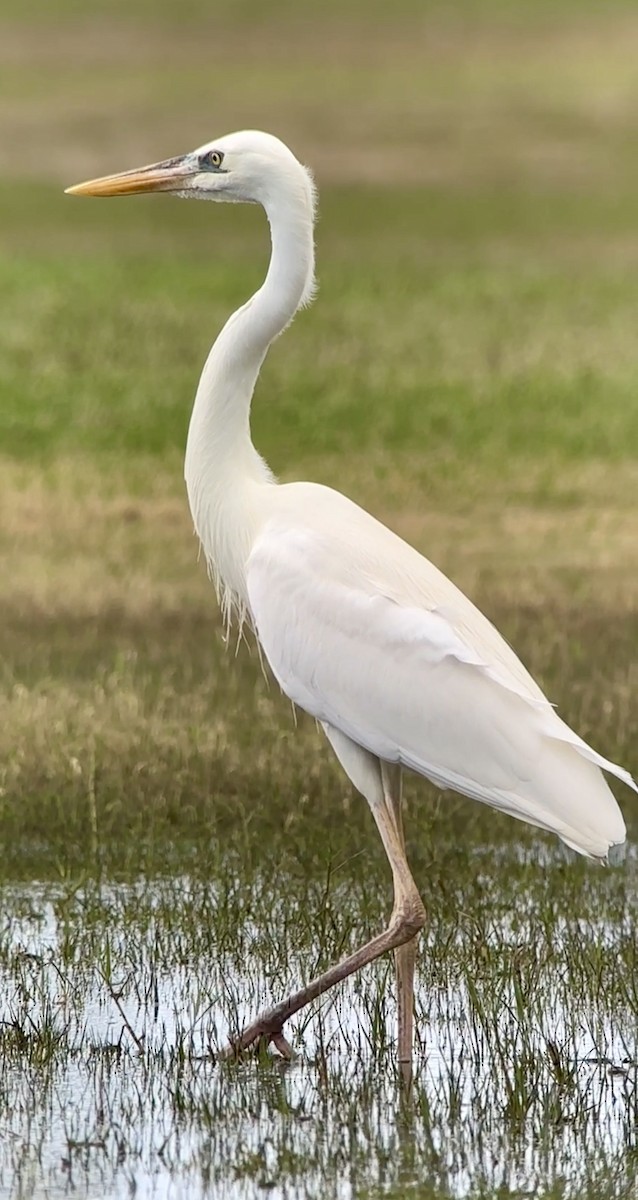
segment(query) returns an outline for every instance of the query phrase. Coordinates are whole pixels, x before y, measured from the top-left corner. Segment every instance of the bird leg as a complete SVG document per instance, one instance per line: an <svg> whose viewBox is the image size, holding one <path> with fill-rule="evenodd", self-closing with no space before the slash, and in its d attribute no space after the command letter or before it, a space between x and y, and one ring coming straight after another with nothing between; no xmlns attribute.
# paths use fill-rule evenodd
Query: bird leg
<svg viewBox="0 0 638 1200"><path fill-rule="evenodd" d="M398 1050L397 1055L400 1071L406 1087L410 1087L412 1079L413 1030L414 1008L414 980L417 946L417 936L415 935L406 943L396 948L394 953L397 990L398 1032Z"/></svg>
<svg viewBox="0 0 638 1200"><path fill-rule="evenodd" d="M413 1041L414 995L414 979L417 942L416 935L411 940L397 947L394 952L396 980L398 1024L398 1061L403 1070L404 1079L408 1084L411 1073ZM402 774L400 765L381 762L381 772L384 801L390 815L393 820L402 849L405 855L405 843L402 812Z"/></svg>
<svg viewBox="0 0 638 1200"><path fill-rule="evenodd" d="M412 941L425 922L425 911L419 894L411 875L394 817L388 805L380 803L371 806L392 869L394 888L394 906L388 927L362 947L271 1008L265 1011L221 1052L220 1059L232 1059L263 1039L273 1042L287 1058L291 1053L289 1044L283 1036L283 1026L286 1021L324 993L385 953Z"/></svg>

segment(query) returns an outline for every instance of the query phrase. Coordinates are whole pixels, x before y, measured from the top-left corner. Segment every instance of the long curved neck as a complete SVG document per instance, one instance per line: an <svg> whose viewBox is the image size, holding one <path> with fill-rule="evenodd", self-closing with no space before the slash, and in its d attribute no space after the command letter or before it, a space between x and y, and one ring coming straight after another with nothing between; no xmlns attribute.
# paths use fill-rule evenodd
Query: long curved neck
<svg viewBox="0 0 638 1200"><path fill-rule="evenodd" d="M272 481L270 472L252 444L250 433L250 406L258 374L270 344L289 324L300 305L311 298L314 279L313 204L311 184L303 168L299 165L299 178L288 179L264 205L271 230L272 252L266 279L254 296L230 317L209 353L200 380L191 417L186 450L185 479L195 526L212 569L225 587L236 588L237 563L230 563L228 507L239 502L251 485ZM248 532L249 521L244 514L241 533ZM237 545L236 556L247 549Z"/></svg>

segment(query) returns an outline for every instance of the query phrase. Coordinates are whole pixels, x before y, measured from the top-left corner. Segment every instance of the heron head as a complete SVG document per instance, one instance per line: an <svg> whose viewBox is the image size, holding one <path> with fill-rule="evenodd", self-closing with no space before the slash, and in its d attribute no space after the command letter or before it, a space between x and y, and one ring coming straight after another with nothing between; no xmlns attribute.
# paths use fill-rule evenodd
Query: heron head
<svg viewBox="0 0 638 1200"><path fill-rule="evenodd" d="M282 183L305 188L312 206L313 191L311 178L286 145L273 135L257 131L243 131L221 137L183 155L129 171L88 181L66 189L69 194L96 196L118 196L160 191L174 193L179 196L221 201L262 203L266 208L275 195L281 192Z"/></svg>

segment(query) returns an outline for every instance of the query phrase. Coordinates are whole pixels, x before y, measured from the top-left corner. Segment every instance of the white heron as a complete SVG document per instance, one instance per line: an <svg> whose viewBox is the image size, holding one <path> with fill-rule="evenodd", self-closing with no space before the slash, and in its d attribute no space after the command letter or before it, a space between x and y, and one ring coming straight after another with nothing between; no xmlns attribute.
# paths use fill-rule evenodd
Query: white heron
<svg viewBox="0 0 638 1200"><path fill-rule="evenodd" d="M394 905L386 931L254 1020L231 1045L236 1053L265 1037L286 1054L291 1053L282 1029L287 1020L333 986L389 950L396 951L399 1062L411 1062L413 1034L413 988L416 938L425 921L425 910L406 858L401 807L401 776L404 768L551 832L584 855L605 860L611 847L625 842L625 823L602 771L610 772L638 791L630 774L594 750L562 721L517 656L485 616L427 559L343 494L309 481L279 484L250 441L251 396L269 346L313 295L315 191L310 173L278 138L263 132L243 131L220 138L182 156L68 188L78 195L115 196L158 191L202 199L262 204L270 226L272 249L266 279L254 295L230 317L210 351L199 382L187 439L185 478L194 523L226 613L249 620L283 693L320 722L343 769L370 805L393 875Z"/></svg>

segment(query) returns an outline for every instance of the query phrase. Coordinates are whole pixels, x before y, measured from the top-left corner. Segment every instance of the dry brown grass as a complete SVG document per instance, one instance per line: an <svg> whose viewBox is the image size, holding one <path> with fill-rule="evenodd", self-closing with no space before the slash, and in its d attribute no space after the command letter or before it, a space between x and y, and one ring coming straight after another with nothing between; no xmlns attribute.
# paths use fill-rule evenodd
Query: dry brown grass
<svg viewBox="0 0 638 1200"><path fill-rule="evenodd" d="M275 685L265 682L254 646L224 646L213 590L197 557L177 460L174 467L138 467L134 478L60 461L48 474L6 461L1 472L0 501L4 571L0 580L0 821L37 849L40 830L57 831L69 855L85 843L93 820L109 847L149 832L170 843L173 829L198 821L202 829L225 812L234 825L266 798L297 815L319 796L347 801L351 791L310 718L296 715ZM636 669L632 653L638 585L638 551L633 514L619 500L629 481L589 472L590 505L545 509L532 503L501 507L494 497L466 512L420 510L405 503L405 478L390 480L402 506L382 515L450 573L493 617L575 727L605 752L634 766ZM375 508L373 486L362 469L351 468L350 487ZM423 786L411 783L409 797Z"/></svg>
<svg viewBox="0 0 638 1200"><path fill-rule="evenodd" d="M4 461L0 481L1 543L5 566L0 585L1 611L37 615L88 617L116 611L135 619L182 612L212 617L216 610L214 594L200 562L182 484L178 456L169 464L138 465L132 489L130 475L109 469L103 474L77 460L61 461L45 474L37 467ZM631 464L613 470L594 464L563 472L564 503L546 507L535 497L533 473L528 479L529 501L508 502L499 490L463 509L431 509L407 470L386 471L383 494L392 498L390 506L382 502L367 463L350 464L350 479L341 484L476 596L492 593L494 601L521 602L538 608L572 598L575 575L581 578L581 591L603 610L630 610L638 595L638 542L633 501L637 471ZM328 469L328 482L337 483L337 465L332 479Z"/></svg>
<svg viewBox="0 0 638 1200"><path fill-rule="evenodd" d="M231 128L258 125L275 130L307 156L323 181L429 183L461 186L481 180L518 179L532 187L550 180L576 185L595 180L603 187L620 140L631 137L638 88L634 66L638 21L631 9L582 13L578 22L550 17L520 26L506 19L477 20L441 8L422 14L393 9L392 16L356 17L333 10L253 16L245 23L204 15L198 20L147 23L130 15L35 22L0 21L0 63L5 84L0 90L0 169L11 176L65 180L161 156Z"/></svg>

